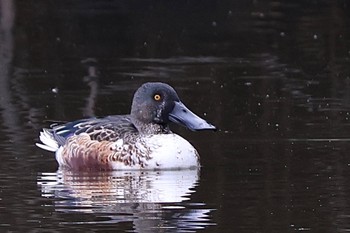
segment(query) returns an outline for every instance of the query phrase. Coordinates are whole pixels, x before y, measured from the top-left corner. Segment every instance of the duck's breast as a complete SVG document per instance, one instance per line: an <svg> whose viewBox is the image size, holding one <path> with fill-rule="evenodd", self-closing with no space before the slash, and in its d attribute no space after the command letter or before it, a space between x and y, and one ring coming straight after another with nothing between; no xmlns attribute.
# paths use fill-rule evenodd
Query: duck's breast
<svg viewBox="0 0 350 233"><path fill-rule="evenodd" d="M197 150L186 140L180 136L176 134L157 134L159 135L144 136L139 144L144 146L144 149L148 151L148 157L143 167L135 166L129 167L132 169L151 169L149 170L158 169L162 170L165 169L190 169L195 168L200 166L199 161L199 156ZM122 168L120 163L116 163L112 165L114 170L126 169Z"/></svg>

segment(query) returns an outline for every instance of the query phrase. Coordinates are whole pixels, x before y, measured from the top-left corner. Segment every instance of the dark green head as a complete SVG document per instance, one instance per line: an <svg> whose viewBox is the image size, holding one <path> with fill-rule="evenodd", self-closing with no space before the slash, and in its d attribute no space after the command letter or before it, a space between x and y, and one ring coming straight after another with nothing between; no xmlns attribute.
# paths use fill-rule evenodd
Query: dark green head
<svg viewBox="0 0 350 233"><path fill-rule="evenodd" d="M157 82L153 83L145 83L135 92L132 104L131 113L131 117L139 124L157 124L166 127L170 121L177 123L184 126L193 131L202 130L215 130L215 127L193 113L183 104L181 102L176 92L172 87L164 83Z"/></svg>

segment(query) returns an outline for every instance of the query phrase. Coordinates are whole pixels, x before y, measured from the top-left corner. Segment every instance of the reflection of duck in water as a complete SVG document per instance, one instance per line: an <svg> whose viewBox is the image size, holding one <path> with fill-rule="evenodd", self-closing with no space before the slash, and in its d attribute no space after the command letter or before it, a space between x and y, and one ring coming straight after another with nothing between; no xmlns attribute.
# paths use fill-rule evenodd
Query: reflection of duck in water
<svg viewBox="0 0 350 233"><path fill-rule="evenodd" d="M38 184L41 190L43 196L52 199L54 205L55 211L67 213L80 213L85 214L86 218L71 218L65 220L62 224L77 224L90 223L95 226L99 223L104 224L113 224L123 222L132 222L133 228L138 232L163 232L166 228L178 231L182 229L194 229L202 228L210 224L210 209L207 209L205 203L190 203L191 194L195 192L195 188L198 183L199 177L199 169L188 169L186 170L152 171L120 171L98 172L73 172L65 170L60 170L55 173L50 173L40 174L38 178Z"/></svg>
<svg viewBox="0 0 350 233"><path fill-rule="evenodd" d="M179 202L189 199L186 196L193 192L192 188L197 184L199 170L195 169L178 171L174 170L168 171L130 171L90 172L76 173L63 170L56 173L43 174L38 182L41 187L43 195L54 196L63 200L71 200L71 198L79 199L82 202L88 202L98 204L118 202L119 203L133 203L137 202L156 203Z"/></svg>
<svg viewBox="0 0 350 233"><path fill-rule="evenodd" d="M199 157L195 148L187 141L178 135L171 132L168 125L170 121L183 125L192 130L215 130L215 127L193 113L182 103L174 89L165 83L146 83L137 90L133 99L130 115L118 115L80 120L62 125L55 126L51 129L44 129L40 135L40 139L43 144L36 144L46 150L56 152L56 159L60 166L74 170L120 170L125 169L180 169L199 167Z"/></svg>

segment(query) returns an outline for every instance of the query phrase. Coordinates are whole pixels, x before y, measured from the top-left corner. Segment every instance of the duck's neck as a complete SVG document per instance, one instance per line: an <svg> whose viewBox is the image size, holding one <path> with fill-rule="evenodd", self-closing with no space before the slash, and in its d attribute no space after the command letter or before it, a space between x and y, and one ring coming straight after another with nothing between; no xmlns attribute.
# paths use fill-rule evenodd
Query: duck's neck
<svg viewBox="0 0 350 233"><path fill-rule="evenodd" d="M132 122L138 131L142 134L150 135L153 134L166 134L171 133L170 129L168 125L163 125L152 123L144 123L136 119L132 119Z"/></svg>

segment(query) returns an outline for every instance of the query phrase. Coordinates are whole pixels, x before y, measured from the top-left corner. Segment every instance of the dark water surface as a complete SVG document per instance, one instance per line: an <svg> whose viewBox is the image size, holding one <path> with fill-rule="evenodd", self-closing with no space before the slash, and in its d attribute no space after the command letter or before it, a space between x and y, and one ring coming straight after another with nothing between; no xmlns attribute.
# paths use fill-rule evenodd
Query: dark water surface
<svg viewBox="0 0 350 233"><path fill-rule="evenodd" d="M342 0L286 1L190 1L68 1L0 0L0 232L283 232L350 232L350 2ZM50 120L66 121L85 117L128 113L133 93L145 81L162 81L173 85L185 104L199 115L216 125L220 130L216 132L192 132L174 125L172 129L190 141L198 150L201 156L202 169L193 171L133 172L105 172L75 173L58 170L54 156L34 147L40 128L48 126Z"/></svg>

